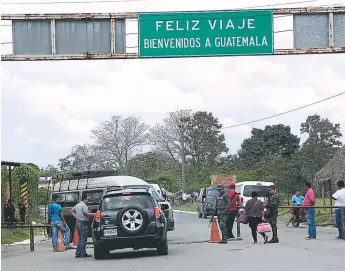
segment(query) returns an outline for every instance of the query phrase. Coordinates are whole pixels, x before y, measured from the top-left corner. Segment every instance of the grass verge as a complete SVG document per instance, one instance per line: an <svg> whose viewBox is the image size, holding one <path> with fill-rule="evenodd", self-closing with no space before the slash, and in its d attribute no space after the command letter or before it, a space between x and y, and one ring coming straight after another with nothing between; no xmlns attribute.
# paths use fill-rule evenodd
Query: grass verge
<svg viewBox="0 0 345 271"><path fill-rule="evenodd" d="M190 212L196 212L197 208L197 204L195 203L189 203L185 204L180 204L180 210Z"/></svg>
<svg viewBox="0 0 345 271"><path fill-rule="evenodd" d="M328 209L316 208L315 212L315 216L316 224L320 225L325 224L330 224L331 222L331 209ZM180 210L190 212L195 212L197 209L197 204L195 203L188 203L186 204L180 204L179 207ZM285 222L290 218L291 214L289 209L279 209L279 220L281 221L285 221ZM324 206L324 203L322 199L317 199L316 204L316 206ZM281 202L282 207L283 206L288 206L288 201L286 201ZM330 201L329 199L325 201L325 206L330 206ZM289 205L291 206L291 200Z"/></svg>
<svg viewBox="0 0 345 271"><path fill-rule="evenodd" d="M26 240L30 238L29 229L1 229L1 244L11 244L16 242L20 242Z"/></svg>
<svg viewBox="0 0 345 271"><path fill-rule="evenodd" d="M21 242L30 238L30 232L29 228L25 229L3 229L5 228L1 229L1 244L12 244L17 242ZM34 236L41 233L42 231L42 229L36 229L38 228L34 229Z"/></svg>

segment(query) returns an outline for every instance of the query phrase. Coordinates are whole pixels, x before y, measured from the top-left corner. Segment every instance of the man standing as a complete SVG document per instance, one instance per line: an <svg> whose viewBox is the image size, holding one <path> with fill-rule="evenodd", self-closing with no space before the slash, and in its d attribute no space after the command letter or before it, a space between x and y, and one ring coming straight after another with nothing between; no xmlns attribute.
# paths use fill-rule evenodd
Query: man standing
<svg viewBox="0 0 345 271"><path fill-rule="evenodd" d="M230 204L230 198L228 194L224 192L224 186L222 185L218 185L219 197L218 195L217 202L217 214L219 226L222 234L222 240L218 243L222 244L226 244L227 242L227 234L228 236L227 229L227 217L229 212Z"/></svg>
<svg viewBox="0 0 345 271"><path fill-rule="evenodd" d="M269 195L268 200L265 205L267 209L266 212L266 218L271 226L272 228L272 233L273 235L271 240L266 243L279 243L279 240L277 232L277 223L278 213L279 199L275 186L270 186L269 189Z"/></svg>
<svg viewBox="0 0 345 271"><path fill-rule="evenodd" d="M48 213L49 215L52 228L52 239L53 251L56 252L56 251L58 232L59 228L61 230L64 236L65 249L66 248L67 249L71 247L69 242L70 238L70 230L68 226L65 221L64 217L62 213L62 209L59 203L60 201L60 196L57 194L53 194L52 197L53 202L48 208Z"/></svg>
<svg viewBox="0 0 345 271"><path fill-rule="evenodd" d="M296 191L295 195L292 198L292 202L294 207L297 207L302 205L304 198L301 194L300 191ZM291 217L287 223L287 227L293 219L295 216L298 222L299 220L299 214L300 208L293 208L293 212Z"/></svg>
<svg viewBox="0 0 345 271"><path fill-rule="evenodd" d="M241 204L241 201L240 196L236 193L235 188L235 184L231 184L230 187L229 191L227 193L229 196L230 200L230 204L229 213L227 219L227 226L228 240L232 241L236 238L235 237L233 234L233 228L234 222L238 212L238 206L242 205Z"/></svg>
<svg viewBox="0 0 345 271"><path fill-rule="evenodd" d="M88 198L87 194L83 194L82 197L82 201L80 202L71 209L71 213L76 219L76 223L78 234L78 242L76 251L75 256L75 258L82 258L91 257L91 255L87 254L86 251L86 247L88 231L89 216L95 216L95 213L90 213L88 210Z"/></svg>
<svg viewBox="0 0 345 271"><path fill-rule="evenodd" d="M343 239L345 238L343 226L344 221L342 220L341 212L343 209L343 219L345 218L345 194L344 181L338 181L337 183L338 189L332 196L332 197L335 201L334 207L335 206L340 208L336 208L335 212L336 216L336 225L338 229L339 234L338 237L335 238L339 239Z"/></svg>
<svg viewBox="0 0 345 271"><path fill-rule="evenodd" d="M26 211L26 207L24 203L24 199L22 196L20 199L20 202L18 206L19 208L20 217L21 223L25 223Z"/></svg>
<svg viewBox="0 0 345 271"><path fill-rule="evenodd" d="M13 223L16 222L15 217L15 208L13 204L11 199L8 199L8 201L6 205L5 206L4 215L5 213L5 222L9 223Z"/></svg>
<svg viewBox="0 0 345 271"><path fill-rule="evenodd" d="M306 208L306 211L307 219L309 227L308 232L308 236L305 240L312 240L316 239L316 232L315 213L315 208L313 207L315 204L316 199L314 189L313 191L312 186L310 182L306 182L305 184L307 191L302 205Z"/></svg>

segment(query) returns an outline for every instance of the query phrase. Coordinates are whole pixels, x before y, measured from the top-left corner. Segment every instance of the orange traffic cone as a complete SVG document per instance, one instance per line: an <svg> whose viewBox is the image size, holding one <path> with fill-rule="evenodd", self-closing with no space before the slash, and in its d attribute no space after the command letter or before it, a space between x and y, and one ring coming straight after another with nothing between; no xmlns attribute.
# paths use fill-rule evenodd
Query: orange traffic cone
<svg viewBox="0 0 345 271"><path fill-rule="evenodd" d="M73 246L77 246L79 238L78 235L78 231L76 226L75 225L73 236Z"/></svg>
<svg viewBox="0 0 345 271"><path fill-rule="evenodd" d="M221 239L220 237L217 221L215 218L213 218L211 228L211 234L210 238L209 243L219 243Z"/></svg>
<svg viewBox="0 0 345 271"><path fill-rule="evenodd" d="M62 233L61 229L58 229L57 245L55 250L56 252L60 252L65 251L65 247Z"/></svg>

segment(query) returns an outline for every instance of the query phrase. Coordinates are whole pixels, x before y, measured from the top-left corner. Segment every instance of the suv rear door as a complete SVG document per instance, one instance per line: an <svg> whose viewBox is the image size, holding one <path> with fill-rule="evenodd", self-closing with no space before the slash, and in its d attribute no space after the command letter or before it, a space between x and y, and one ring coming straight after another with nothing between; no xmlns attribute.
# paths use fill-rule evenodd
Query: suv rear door
<svg viewBox="0 0 345 271"><path fill-rule="evenodd" d="M123 192L125 193L120 193L105 195L100 206L101 217L100 224L102 238L112 237L116 236L121 237L138 236L150 234L156 234L155 227L149 226L153 223L155 224L154 208L158 205L157 204L149 193L137 192Z"/></svg>

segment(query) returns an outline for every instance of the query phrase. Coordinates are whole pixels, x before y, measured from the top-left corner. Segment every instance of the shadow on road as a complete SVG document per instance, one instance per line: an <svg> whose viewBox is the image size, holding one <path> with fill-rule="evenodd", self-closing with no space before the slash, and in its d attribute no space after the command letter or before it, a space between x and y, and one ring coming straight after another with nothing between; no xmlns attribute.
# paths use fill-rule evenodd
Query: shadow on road
<svg viewBox="0 0 345 271"><path fill-rule="evenodd" d="M133 251L128 250L122 251L113 251L103 260L124 260L133 258L137 258L154 257L152 256L159 257L163 257L165 256L160 256L155 249L147 249L143 250ZM174 250L172 249L170 250L169 248L169 256L174 255Z"/></svg>

